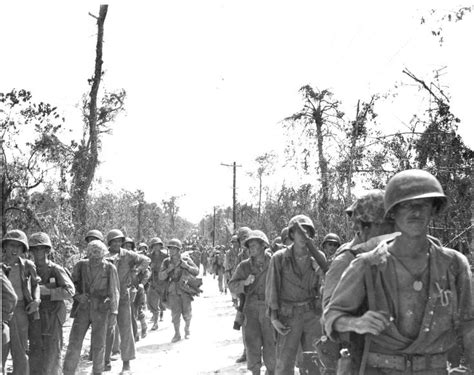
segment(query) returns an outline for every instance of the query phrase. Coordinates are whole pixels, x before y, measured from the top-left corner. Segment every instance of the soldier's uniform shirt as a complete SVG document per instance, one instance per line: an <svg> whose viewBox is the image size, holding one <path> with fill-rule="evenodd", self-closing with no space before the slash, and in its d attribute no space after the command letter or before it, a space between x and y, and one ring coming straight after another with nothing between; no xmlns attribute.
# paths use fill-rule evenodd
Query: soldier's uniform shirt
<svg viewBox="0 0 474 375"><path fill-rule="evenodd" d="M81 351L83 340L90 325L91 327L91 347L94 372L102 372L104 368L105 344L109 317L110 313L118 314L120 291L120 285L117 271L115 266L111 263L104 259L97 268L91 268L88 259L82 259L73 267L72 277L76 290L76 295L84 294L88 294L89 298L87 302L79 304L76 311L71 312L74 318L73 326L70 333L69 342L63 366L64 374L74 374L80 358ZM105 305L104 301L108 298L109 303Z"/></svg>
<svg viewBox="0 0 474 375"><path fill-rule="evenodd" d="M293 374L298 347L301 342L302 351L313 351L313 341L321 336L320 317L321 313L320 300L320 290L322 274L314 258L308 255L304 270L300 271L295 258L293 244L291 246L278 251L272 256L266 280L265 302L269 315L273 311L277 311L278 319L285 325L291 328L290 332L285 336L277 335L276 364L275 374Z"/></svg>
<svg viewBox="0 0 474 375"><path fill-rule="evenodd" d="M11 319L17 303L17 296L15 292L11 283L7 277L4 271L8 269L3 263L0 268L0 272L2 295L2 303L1 307L2 311L2 370L3 370L8 355L8 351L10 339L10 335L8 323Z"/></svg>
<svg viewBox="0 0 474 375"><path fill-rule="evenodd" d="M164 251L155 249L150 255L151 263L151 271L150 284L147 293L147 302L149 310L153 313L153 319L156 320L158 319L158 313L164 309L162 302L163 295L166 284L166 282L159 279L159 273L163 260L167 258L168 256Z"/></svg>
<svg viewBox="0 0 474 375"><path fill-rule="evenodd" d="M40 285L45 285L50 290L50 295L41 295L41 303L39 307L40 320L32 320L30 328L30 373L46 375L60 374L59 360L63 342L63 336L62 327L66 319L66 306L64 301L73 297L75 293L75 287L70 277L62 267L48 260L45 267L37 267L37 272L41 279Z"/></svg>
<svg viewBox="0 0 474 375"><path fill-rule="evenodd" d="M111 253L107 256L109 261L113 262L116 267L120 283L120 297L118 309L117 321L120 337L120 348L122 361L127 361L135 359L135 342L133 334L132 323L129 288L135 275L146 270L150 263L150 259L146 256L126 249L120 248L119 253ZM107 334L106 347L106 356L105 361L110 361L108 357L113 343L113 329L110 327Z"/></svg>
<svg viewBox="0 0 474 375"><path fill-rule="evenodd" d="M263 354L264 363L268 371L274 371L275 367L275 343L273 329L270 319L266 313L265 302L265 290L266 276L272 255L270 249L265 252L264 264L259 265L251 258L242 261L237 267L229 283L230 292L236 295L245 294L246 299L243 310L245 318L243 326L245 333L244 337L247 356L247 368L251 371L259 371L262 365L261 360ZM244 281L251 275L255 275L255 281L250 285L245 286Z"/></svg>
<svg viewBox="0 0 474 375"><path fill-rule="evenodd" d="M422 317L421 326L417 336L411 339L403 335L397 325L404 311L400 311L399 294L394 258L387 249L387 243L383 242L374 250L359 256L352 262L337 286L324 313L324 322L325 330L329 336L336 338L338 333L334 331L333 324L339 317L354 314L364 302L366 297L364 276L367 268L371 266L373 274L376 310L388 312L394 319L393 323L377 336L372 336L370 349L373 353L426 355L443 354L456 344L456 329L460 330L464 339L464 351L469 362L474 366L474 304L471 286L471 274L467 260L462 254L451 249L443 248L437 240L430 238L429 261L429 276L428 297Z"/></svg>

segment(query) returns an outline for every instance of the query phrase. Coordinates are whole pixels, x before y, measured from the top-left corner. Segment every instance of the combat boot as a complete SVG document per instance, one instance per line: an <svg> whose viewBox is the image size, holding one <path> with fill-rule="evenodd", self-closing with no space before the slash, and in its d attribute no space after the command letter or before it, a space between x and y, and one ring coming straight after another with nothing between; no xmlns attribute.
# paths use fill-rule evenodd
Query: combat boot
<svg viewBox="0 0 474 375"><path fill-rule="evenodd" d="M236 361L236 363L241 363L246 362L247 358L246 357L246 353L245 348L241 356L242 357L239 357Z"/></svg>
<svg viewBox="0 0 474 375"><path fill-rule="evenodd" d="M108 361L107 360L104 364L104 371L111 371L111 363Z"/></svg>
<svg viewBox="0 0 474 375"><path fill-rule="evenodd" d="M131 367L130 369L130 362L128 359L127 361L123 361L122 372L129 371L130 371Z"/></svg>
<svg viewBox="0 0 474 375"><path fill-rule="evenodd" d="M173 337L171 341L173 343L174 343L181 340L180 331L180 327L179 322L178 324L174 324L175 335Z"/></svg>
<svg viewBox="0 0 474 375"><path fill-rule="evenodd" d="M154 313L153 316L153 325L151 329L152 330L157 330L158 328L158 313Z"/></svg>
<svg viewBox="0 0 474 375"><path fill-rule="evenodd" d="M160 319L160 321L163 321L163 310L161 310L159 315Z"/></svg>

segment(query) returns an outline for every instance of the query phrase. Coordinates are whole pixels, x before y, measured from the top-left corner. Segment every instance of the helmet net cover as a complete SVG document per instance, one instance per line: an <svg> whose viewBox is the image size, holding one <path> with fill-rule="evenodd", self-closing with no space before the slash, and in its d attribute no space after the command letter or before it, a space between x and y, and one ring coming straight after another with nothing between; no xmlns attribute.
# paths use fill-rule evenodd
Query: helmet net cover
<svg viewBox="0 0 474 375"><path fill-rule="evenodd" d="M25 251L29 250L29 246L27 237L25 233L23 231L19 230L9 230L5 235L2 240L2 247L4 246L5 242L10 241L18 242L22 244L24 247L23 251Z"/></svg>
<svg viewBox="0 0 474 375"><path fill-rule="evenodd" d="M266 235L262 231L258 230L252 230L249 235L245 240L243 244L244 246L248 248L251 240L259 240L263 242L266 246L267 247L269 247L269 241Z"/></svg>
<svg viewBox="0 0 474 375"><path fill-rule="evenodd" d="M346 211L354 222L375 223L382 223L384 220L385 209L384 208L384 190L374 189L365 192L358 197L354 202Z"/></svg>
<svg viewBox="0 0 474 375"><path fill-rule="evenodd" d="M102 241L98 240L94 240L90 242L89 242L87 246L87 254L89 259L96 259L103 258L107 253L107 247Z"/></svg>
<svg viewBox="0 0 474 375"><path fill-rule="evenodd" d="M308 216L300 214L301 215L297 215L290 219L288 226L290 239L293 239L290 235L293 231L294 226L297 222L298 223L306 229L309 229L309 235L312 239L314 237L316 232L315 229L314 225L312 221Z"/></svg>
<svg viewBox="0 0 474 375"><path fill-rule="evenodd" d="M46 246L50 249L52 248L52 244L49 235L43 232L39 232L31 235L29 241L29 245L31 251L33 247L41 246Z"/></svg>

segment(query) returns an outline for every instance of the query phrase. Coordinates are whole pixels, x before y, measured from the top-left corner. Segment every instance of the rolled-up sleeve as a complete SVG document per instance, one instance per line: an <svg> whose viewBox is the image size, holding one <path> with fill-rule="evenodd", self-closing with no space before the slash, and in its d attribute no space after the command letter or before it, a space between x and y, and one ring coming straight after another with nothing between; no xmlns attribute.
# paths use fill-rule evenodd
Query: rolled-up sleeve
<svg viewBox="0 0 474 375"><path fill-rule="evenodd" d="M118 307L120 295L120 283L116 267L112 264L110 264L109 283L109 291L108 296L110 299L111 304L110 305L110 312L113 314L118 314Z"/></svg>

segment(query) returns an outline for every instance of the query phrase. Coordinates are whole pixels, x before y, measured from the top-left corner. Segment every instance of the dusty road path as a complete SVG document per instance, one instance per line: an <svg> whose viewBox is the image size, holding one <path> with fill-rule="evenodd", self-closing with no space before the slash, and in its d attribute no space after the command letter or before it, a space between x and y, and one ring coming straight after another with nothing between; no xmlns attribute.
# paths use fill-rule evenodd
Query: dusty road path
<svg viewBox="0 0 474 375"><path fill-rule="evenodd" d="M149 331L147 337L136 343L137 353L137 358L131 362L132 374L136 375L167 374L187 375L202 374L247 374L246 363L236 364L235 361L242 353L243 348L241 332L232 329L235 311L232 305L230 294L220 294L217 285L217 280L208 275L203 278L203 293L193 301L193 316L191 324L191 336L190 340L184 340L184 321L181 325L181 333L183 340L174 344L170 343L174 331L172 327L170 312L166 310L164 318L157 331ZM92 374L92 363L84 357L81 361L79 374ZM114 375L121 373L122 362L120 360L112 361L112 371L104 373ZM150 314L147 310L147 322L150 318ZM69 340L65 337L65 344ZM84 347L88 348L88 342Z"/></svg>

